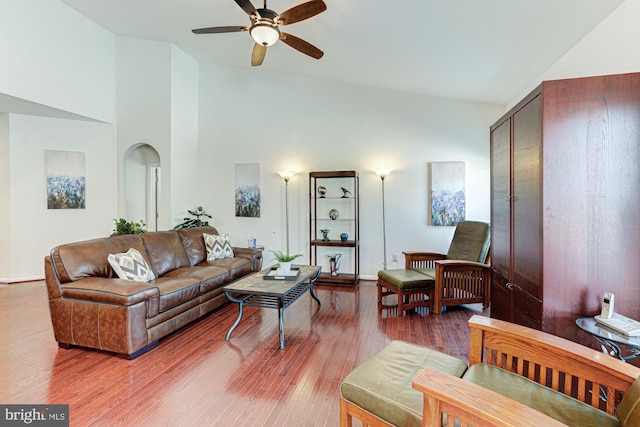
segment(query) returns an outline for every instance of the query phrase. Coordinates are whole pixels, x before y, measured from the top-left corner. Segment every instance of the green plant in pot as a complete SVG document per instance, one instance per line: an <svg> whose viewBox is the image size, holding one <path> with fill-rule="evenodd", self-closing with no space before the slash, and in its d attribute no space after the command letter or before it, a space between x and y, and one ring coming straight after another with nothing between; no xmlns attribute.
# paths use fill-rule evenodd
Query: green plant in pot
<svg viewBox="0 0 640 427"><path fill-rule="evenodd" d="M276 251L270 250L274 255L274 259L279 262L278 274L286 275L291 273L291 265L292 261L299 257L304 256L301 254L291 254L285 253L281 251Z"/></svg>
<svg viewBox="0 0 640 427"><path fill-rule="evenodd" d="M114 229L112 232L111 236L123 235L132 234L139 234L147 232L146 228L146 224L141 219L139 222L129 221L123 218L118 219L114 219L115 225Z"/></svg>
<svg viewBox="0 0 640 427"><path fill-rule="evenodd" d="M213 217L207 213L201 206L200 206L196 208L186 211L193 217L187 217L183 218L183 222L175 226L174 229L193 228L203 226L209 226L209 222L206 218L210 219Z"/></svg>

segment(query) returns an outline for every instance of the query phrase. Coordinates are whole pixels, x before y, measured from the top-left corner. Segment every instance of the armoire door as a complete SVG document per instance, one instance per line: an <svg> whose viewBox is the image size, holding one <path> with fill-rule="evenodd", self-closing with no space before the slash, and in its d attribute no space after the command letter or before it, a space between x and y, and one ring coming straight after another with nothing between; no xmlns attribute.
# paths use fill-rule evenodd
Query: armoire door
<svg viewBox="0 0 640 427"><path fill-rule="evenodd" d="M514 283L537 299L542 300L541 270L542 260L542 214L541 210L542 196L542 170L541 166L542 146L542 124L541 95L537 95L513 115L513 119L512 212L512 274L510 278Z"/></svg>
<svg viewBox="0 0 640 427"><path fill-rule="evenodd" d="M511 156L511 126L509 118L492 131L491 136L491 231L491 262L492 268L505 278L510 280L511 260L510 261L511 243Z"/></svg>

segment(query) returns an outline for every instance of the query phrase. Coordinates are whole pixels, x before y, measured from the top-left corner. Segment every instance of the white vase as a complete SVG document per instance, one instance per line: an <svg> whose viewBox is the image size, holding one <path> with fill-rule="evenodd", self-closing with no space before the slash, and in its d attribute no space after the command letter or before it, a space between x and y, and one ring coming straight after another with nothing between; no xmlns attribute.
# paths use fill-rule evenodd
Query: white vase
<svg viewBox="0 0 640 427"><path fill-rule="evenodd" d="M291 270L291 266L292 262L290 261L288 262L281 262L279 263L279 267L277 270L277 274L285 276L290 274Z"/></svg>
<svg viewBox="0 0 640 427"><path fill-rule="evenodd" d="M328 259L331 276L337 276L339 275L339 271L341 258L341 254L332 254L330 255L326 255Z"/></svg>

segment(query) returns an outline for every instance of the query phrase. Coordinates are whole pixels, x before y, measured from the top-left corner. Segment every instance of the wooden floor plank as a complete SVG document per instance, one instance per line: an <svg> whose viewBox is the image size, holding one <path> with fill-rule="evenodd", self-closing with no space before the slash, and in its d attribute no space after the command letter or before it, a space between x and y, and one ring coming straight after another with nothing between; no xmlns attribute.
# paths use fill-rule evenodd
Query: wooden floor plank
<svg viewBox="0 0 640 427"><path fill-rule="evenodd" d="M61 403L70 404L70 422L72 426L104 425L205 426L229 425L240 426L336 426L339 419L339 384L349 372L392 340L399 339L423 345L468 360L468 318L474 314L489 314L478 305L450 308L441 315L428 314L422 309L399 317L396 309L388 307L378 312L375 282L362 281L358 287L316 286L316 293L322 304L319 308L307 293L285 311L285 349L279 349L277 310L247 307L242 321L228 343L224 338L237 316L237 305L230 304L161 340L159 346L133 360L125 360L105 352L76 348L67 350L58 348L52 333L45 284L40 281L0 286L0 379L0 404Z"/></svg>

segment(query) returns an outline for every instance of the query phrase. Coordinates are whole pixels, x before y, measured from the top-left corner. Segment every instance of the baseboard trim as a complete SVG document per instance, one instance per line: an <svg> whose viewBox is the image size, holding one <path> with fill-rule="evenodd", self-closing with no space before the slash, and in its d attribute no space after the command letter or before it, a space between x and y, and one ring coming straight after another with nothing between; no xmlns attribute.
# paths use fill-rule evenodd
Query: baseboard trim
<svg viewBox="0 0 640 427"><path fill-rule="evenodd" d="M11 284L25 282L37 281L44 280L44 276L30 276L32 277L11 278L0 278L0 284Z"/></svg>

